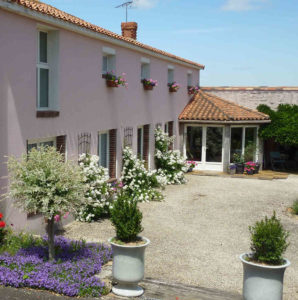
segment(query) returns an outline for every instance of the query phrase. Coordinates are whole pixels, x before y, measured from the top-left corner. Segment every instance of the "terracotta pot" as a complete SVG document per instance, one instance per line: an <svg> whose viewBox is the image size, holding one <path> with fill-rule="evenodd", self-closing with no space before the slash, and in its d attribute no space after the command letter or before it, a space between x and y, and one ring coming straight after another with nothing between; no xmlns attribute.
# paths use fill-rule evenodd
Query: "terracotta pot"
<svg viewBox="0 0 298 300"><path fill-rule="evenodd" d="M153 87L155 87L151 85L147 85L143 84L144 90L153 90Z"/></svg>
<svg viewBox="0 0 298 300"><path fill-rule="evenodd" d="M106 80L106 83L108 87L118 87L118 85L115 81L111 80Z"/></svg>
<svg viewBox="0 0 298 300"><path fill-rule="evenodd" d="M172 88L174 87L169 87L169 92L173 93L178 91L176 90L178 89Z"/></svg>

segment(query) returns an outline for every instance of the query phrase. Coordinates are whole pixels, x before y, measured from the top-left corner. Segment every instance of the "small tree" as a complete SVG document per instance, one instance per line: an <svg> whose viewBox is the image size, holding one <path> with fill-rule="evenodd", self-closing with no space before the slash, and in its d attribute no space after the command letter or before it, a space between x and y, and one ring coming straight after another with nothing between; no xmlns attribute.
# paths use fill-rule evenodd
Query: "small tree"
<svg viewBox="0 0 298 300"><path fill-rule="evenodd" d="M41 213L47 220L47 226L49 253L49 259L53 260L55 255L54 244L54 217L57 215L62 215L70 211L75 212L82 203L84 196L83 176L78 166L71 162L64 162L64 156L58 152L54 147L41 147L37 149L32 149L26 156L25 154L19 159L11 156L8 161L8 168L10 176L10 189L9 196L15 200L14 205L22 209L28 213Z"/></svg>

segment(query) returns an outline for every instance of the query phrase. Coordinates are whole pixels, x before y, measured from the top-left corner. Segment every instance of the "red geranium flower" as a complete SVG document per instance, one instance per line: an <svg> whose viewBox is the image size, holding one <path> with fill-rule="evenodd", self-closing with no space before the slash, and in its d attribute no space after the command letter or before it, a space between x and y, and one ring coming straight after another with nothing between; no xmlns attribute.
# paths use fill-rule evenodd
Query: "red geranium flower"
<svg viewBox="0 0 298 300"><path fill-rule="evenodd" d="M4 228L6 225L7 224L3 221L0 221L0 228Z"/></svg>
<svg viewBox="0 0 298 300"><path fill-rule="evenodd" d="M4 218L3 217L3 214L1 212L0 214L0 219Z"/></svg>

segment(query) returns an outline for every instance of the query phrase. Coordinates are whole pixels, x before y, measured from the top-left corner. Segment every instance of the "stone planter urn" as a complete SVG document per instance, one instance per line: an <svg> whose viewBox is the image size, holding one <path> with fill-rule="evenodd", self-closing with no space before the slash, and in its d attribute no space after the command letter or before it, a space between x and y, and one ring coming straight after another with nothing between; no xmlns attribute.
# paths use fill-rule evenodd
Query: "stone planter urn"
<svg viewBox="0 0 298 300"><path fill-rule="evenodd" d="M115 81L111 80L106 80L106 83L107 87L118 87L118 85Z"/></svg>
<svg viewBox="0 0 298 300"><path fill-rule="evenodd" d="M243 300L282 300L283 296L283 283L284 273L286 269L290 264L290 263L286 258L283 265L268 265L251 262L245 259L250 257L250 255L244 253L239 257L243 264Z"/></svg>
<svg viewBox="0 0 298 300"><path fill-rule="evenodd" d="M142 236L142 240L146 243L139 245L135 246L127 245L122 245L112 242L112 238L109 239L110 244L112 245L113 257L113 261L112 274L114 279L118 284L112 288L112 292L118 296L129 297L137 297L142 295L145 291L138 284L144 277L144 258L146 247L150 244L150 240Z"/></svg>

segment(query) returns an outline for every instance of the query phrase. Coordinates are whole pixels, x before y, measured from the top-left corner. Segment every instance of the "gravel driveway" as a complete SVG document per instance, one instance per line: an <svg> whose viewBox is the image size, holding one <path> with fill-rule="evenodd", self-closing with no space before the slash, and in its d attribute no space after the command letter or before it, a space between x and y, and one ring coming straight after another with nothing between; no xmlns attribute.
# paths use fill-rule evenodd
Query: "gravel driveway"
<svg viewBox="0 0 298 300"><path fill-rule="evenodd" d="M290 233L290 245L285 256L293 263L286 272L285 279L284 300L291 300L298 299L298 219L287 214L286 210L298 196L298 176L290 176L285 180L274 180L270 181L254 179L243 179L223 177L187 175L188 184L180 186L168 186L165 191L165 200L161 202L141 203L140 207L143 213L144 235L152 241L146 252L146 277L150 277L155 279L229 291L242 291L242 266L238 258L241 253L248 251L250 246L248 227L264 216L271 215L274 209L286 228ZM71 238L83 238L89 241L105 241L115 233L108 219L99 223L82 223L74 222L67 226L65 235Z"/></svg>

